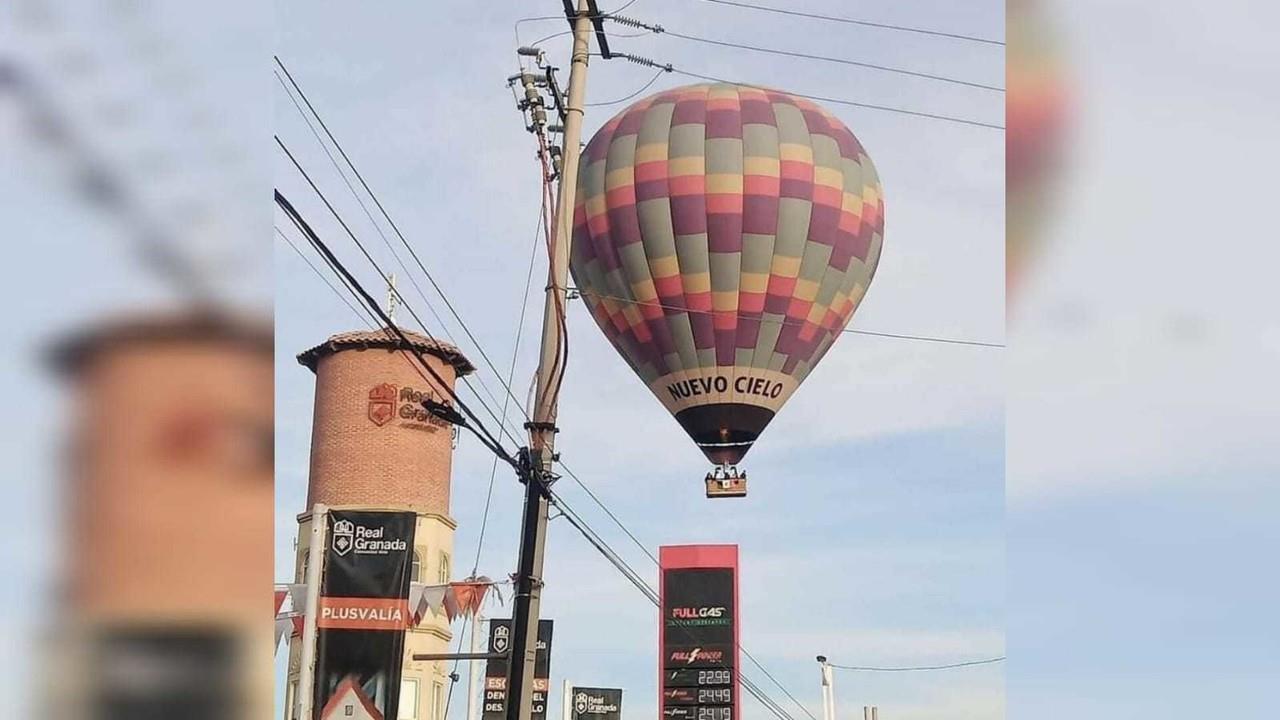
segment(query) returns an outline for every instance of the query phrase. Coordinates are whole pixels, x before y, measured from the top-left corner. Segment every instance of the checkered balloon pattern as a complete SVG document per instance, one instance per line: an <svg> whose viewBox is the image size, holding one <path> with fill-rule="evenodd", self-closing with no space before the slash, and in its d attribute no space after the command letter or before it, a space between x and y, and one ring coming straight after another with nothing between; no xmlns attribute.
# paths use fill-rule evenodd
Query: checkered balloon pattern
<svg viewBox="0 0 1280 720"><path fill-rule="evenodd" d="M572 274L598 325L626 361L674 415L701 405L754 405L773 414L819 362L849 322L872 280L883 243L883 199L876 169L857 138L835 116L809 100L771 90L726 84L698 84L664 91L633 104L604 125L588 144L582 159L574 211ZM716 430L721 441L734 435L732 414L720 413ZM701 445L715 444L716 438L694 438Z"/></svg>

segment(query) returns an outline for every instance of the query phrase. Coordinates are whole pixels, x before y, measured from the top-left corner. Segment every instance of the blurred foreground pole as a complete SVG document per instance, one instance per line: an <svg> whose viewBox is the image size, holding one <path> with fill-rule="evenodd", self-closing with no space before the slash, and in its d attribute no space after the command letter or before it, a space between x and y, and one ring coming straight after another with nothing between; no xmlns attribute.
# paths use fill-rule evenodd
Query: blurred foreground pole
<svg viewBox="0 0 1280 720"><path fill-rule="evenodd" d="M576 15L573 20L574 38L562 148L563 167L560 177L549 263L549 281L546 290L541 351L533 418L526 426L530 433L530 453L522 461L526 495L513 612L511 656L509 666L506 720L529 720L532 712L532 693L549 499L547 484L553 467L558 397L566 359L562 355L564 326L563 321L571 241L572 209L576 191L591 26L589 0L578 0Z"/></svg>
<svg viewBox="0 0 1280 720"><path fill-rule="evenodd" d="M269 608L264 591L272 575L271 543L273 520L273 338L267 319L201 310L132 314L98 322L64 340L53 349L51 361L70 386L73 422L66 445L68 530L65 610L54 615L70 630L68 653L81 665L59 669L57 678L75 677L83 690L70 710L73 717L100 720L152 717L261 718L271 705L272 636L263 621Z"/></svg>

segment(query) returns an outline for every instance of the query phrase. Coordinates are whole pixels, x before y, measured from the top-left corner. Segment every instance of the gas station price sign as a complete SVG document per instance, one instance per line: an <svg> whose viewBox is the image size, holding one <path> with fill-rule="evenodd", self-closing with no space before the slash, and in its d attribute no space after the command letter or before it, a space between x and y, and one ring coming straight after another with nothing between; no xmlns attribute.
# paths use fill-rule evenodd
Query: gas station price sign
<svg viewBox="0 0 1280 720"><path fill-rule="evenodd" d="M721 545L664 547L660 549L662 626L660 632L661 683L660 688L663 720L737 720L738 692L737 547Z"/></svg>

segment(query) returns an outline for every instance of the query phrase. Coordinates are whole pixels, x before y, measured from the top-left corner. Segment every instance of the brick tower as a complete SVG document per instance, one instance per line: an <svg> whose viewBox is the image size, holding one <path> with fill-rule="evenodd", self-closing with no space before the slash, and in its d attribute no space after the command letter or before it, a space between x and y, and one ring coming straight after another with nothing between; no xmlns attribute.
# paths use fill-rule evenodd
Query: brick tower
<svg viewBox="0 0 1280 720"><path fill-rule="evenodd" d="M423 398L444 399L444 394L413 357L413 351L422 351L434 371L452 388L457 378L476 370L457 348L402 329L411 347L386 330L342 332L299 355L297 360L315 373L316 379L307 509L320 502L334 509L376 509L414 511L417 515L413 581L435 584L451 581L454 521L449 515L453 428L424 412ZM447 653L452 635L445 618L430 615L406 635L400 717L416 720L441 720L448 686L445 663L408 661L414 653ZM291 642L286 717L291 719L298 673L300 646ZM306 542L298 542L295 582L303 582L308 561ZM310 510L299 516L299 539L310 536Z"/></svg>

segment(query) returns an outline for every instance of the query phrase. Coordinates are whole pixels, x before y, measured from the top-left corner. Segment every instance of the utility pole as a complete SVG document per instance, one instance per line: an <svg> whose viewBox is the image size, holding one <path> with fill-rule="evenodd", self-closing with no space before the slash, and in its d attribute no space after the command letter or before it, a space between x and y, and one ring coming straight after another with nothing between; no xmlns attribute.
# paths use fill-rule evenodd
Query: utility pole
<svg viewBox="0 0 1280 720"><path fill-rule="evenodd" d="M542 340L533 417L526 426L529 431L529 450L521 453L520 464L526 488L519 562L513 607L511 655L507 689L506 720L530 720L544 554L549 504L549 483L552 477L559 385L564 366L561 317L565 310L572 221L578 172L592 17L599 14L591 0L578 0L572 17L574 38L562 146L562 162L549 264L549 281L545 298Z"/></svg>

